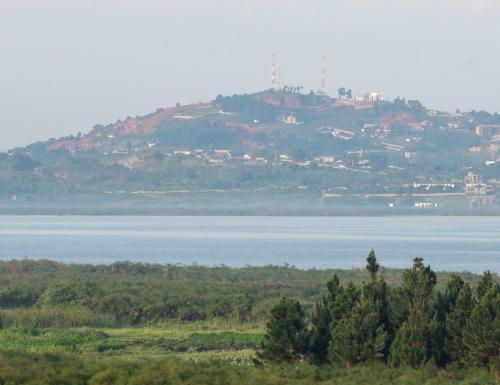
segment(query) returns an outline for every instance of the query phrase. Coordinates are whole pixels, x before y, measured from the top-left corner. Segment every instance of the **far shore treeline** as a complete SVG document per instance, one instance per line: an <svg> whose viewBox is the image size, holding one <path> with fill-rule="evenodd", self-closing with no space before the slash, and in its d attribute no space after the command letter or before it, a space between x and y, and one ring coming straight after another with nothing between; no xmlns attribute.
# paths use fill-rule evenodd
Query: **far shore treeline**
<svg viewBox="0 0 500 385"><path fill-rule="evenodd" d="M233 268L223 266L213 267L148 264L121 262L105 265L66 264L44 260L25 260L0 261L0 321L5 325L21 326L29 322L34 326L102 326L151 325L173 320L188 322L220 318L242 322L264 322L277 300L282 297L293 298L300 301L305 309L309 311L320 301L325 290L325 283L335 274L344 285L350 283L360 290L369 278L368 272L360 269L344 270L302 270L289 266L276 266ZM403 278L403 271L381 268L377 274L389 287L398 286ZM444 292L451 273L437 272L437 283L434 291ZM481 283L481 276L469 273L459 273L460 277L475 287Z"/></svg>

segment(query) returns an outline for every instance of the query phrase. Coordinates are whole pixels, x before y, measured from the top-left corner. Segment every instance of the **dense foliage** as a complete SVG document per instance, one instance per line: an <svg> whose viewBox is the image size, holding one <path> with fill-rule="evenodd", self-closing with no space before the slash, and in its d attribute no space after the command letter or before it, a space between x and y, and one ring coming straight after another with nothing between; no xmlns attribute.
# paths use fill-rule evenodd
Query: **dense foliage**
<svg viewBox="0 0 500 385"><path fill-rule="evenodd" d="M499 283L497 277L488 273L480 277L470 274L435 273L418 258L412 268L400 271L379 268L374 252L370 253L366 271L303 271L290 267L269 267L243 269L170 266L117 263L109 266L69 265L45 261L12 261L0 263L0 384L152 384L301 384L322 383L334 385L365 384L377 385L468 384L495 385L500 377L499 342ZM293 297L299 300L283 299L276 305L278 297ZM266 328L263 322L270 315Z"/></svg>
<svg viewBox="0 0 500 385"><path fill-rule="evenodd" d="M301 304L285 298L273 308L267 326L267 333L260 358L269 361L290 361L303 357L309 357L316 363L332 362L351 368L360 363L377 361L386 362L395 367L419 367L430 362L441 366L452 364L464 367L489 366L500 376L500 284L494 282L492 274L488 272L483 275L475 290L459 276L451 276L443 292L436 291L437 274L419 258L415 258L413 267L403 271L402 280L400 286L390 287L378 274L379 267L373 250L367 258L368 280L363 283L362 288L357 288L351 282L348 286L341 285L336 275L327 283L327 293L315 306L308 325Z"/></svg>
<svg viewBox="0 0 500 385"><path fill-rule="evenodd" d="M68 265L57 262L21 260L0 263L0 325L9 326L49 327L54 326L107 326L155 324L171 320L193 321L217 318L236 320L241 322L265 320L276 298L284 296L297 298L309 309L320 299L323 289L323 282L336 273L342 282L352 281L359 288L368 275L360 271L311 270L305 271L290 267L250 267L238 269L223 267L178 266L128 263L124 262L101 266L81 265ZM401 278L401 271L383 269L381 273L389 284L396 284ZM478 276L464 273L462 277L477 284ZM446 273L439 273L443 281L450 276Z"/></svg>

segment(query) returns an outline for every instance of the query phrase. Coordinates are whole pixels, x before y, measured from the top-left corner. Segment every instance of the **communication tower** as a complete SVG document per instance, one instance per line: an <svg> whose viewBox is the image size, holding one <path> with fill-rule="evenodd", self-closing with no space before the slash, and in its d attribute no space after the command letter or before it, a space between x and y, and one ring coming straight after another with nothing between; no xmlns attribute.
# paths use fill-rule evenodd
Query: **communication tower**
<svg viewBox="0 0 500 385"><path fill-rule="evenodd" d="M272 66L271 75L271 80L272 84L271 85L271 89L274 91L278 91L280 88L280 68L277 62L277 58L276 54L273 54Z"/></svg>
<svg viewBox="0 0 500 385"><path fill-rule="evenodd" d="M321 81L320 94L322 95L326 95L326 74L327 68L326 57L323 53L321 63Z"/></svg>

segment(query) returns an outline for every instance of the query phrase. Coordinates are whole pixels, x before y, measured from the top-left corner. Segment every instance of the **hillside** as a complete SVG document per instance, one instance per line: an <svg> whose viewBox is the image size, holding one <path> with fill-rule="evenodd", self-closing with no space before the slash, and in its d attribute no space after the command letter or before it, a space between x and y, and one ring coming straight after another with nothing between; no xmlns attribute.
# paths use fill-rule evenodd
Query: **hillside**
<svg viewBox="0 0 500 385"><path fill-rule="evenodd" d="M274 202L284 197L316 205L352 206L357 205L423 208L480 206L487 207L494 205L500 171L500 115L483 112L447 113L425 108L420 102L397 99L393 101L340 99L316 94L304 94L294 91L267 91L249 95L219 96L212 102L159 109L151 114L106 125L97 125L90 132L36 143L0 154L0 195L3 207L36 201L71 201L71 196L98 198L104 200L142 199L175 202L225 202L226 198L219 199L216 194L229 194L234 202ZM469 169L475 170L467 185L464 178Z"/></svg>

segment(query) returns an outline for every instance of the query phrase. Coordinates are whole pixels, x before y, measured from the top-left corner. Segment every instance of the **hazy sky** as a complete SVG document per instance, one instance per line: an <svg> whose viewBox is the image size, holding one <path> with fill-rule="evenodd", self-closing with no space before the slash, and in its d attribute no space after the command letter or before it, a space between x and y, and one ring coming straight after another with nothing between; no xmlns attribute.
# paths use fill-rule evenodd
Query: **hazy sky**
<svg viewBox="0 0 500 385"><path fill-rule="evenodd" d="M319 88L321 53L328 57L328 89L332 94L341 86L352 88L355 94L370 90L384 91L390 98L398 96L420 99L427 106L451 110L455 108L500 111L500 0L4 0L0 1L0 151L46 138L88 131L96 124L113 122L120 118L148 113L159 107L210 99L219 94L230 94L255 91L270 87L270 71L272 52L278 55L284 84L303 85L306 89Z"/></svg>

